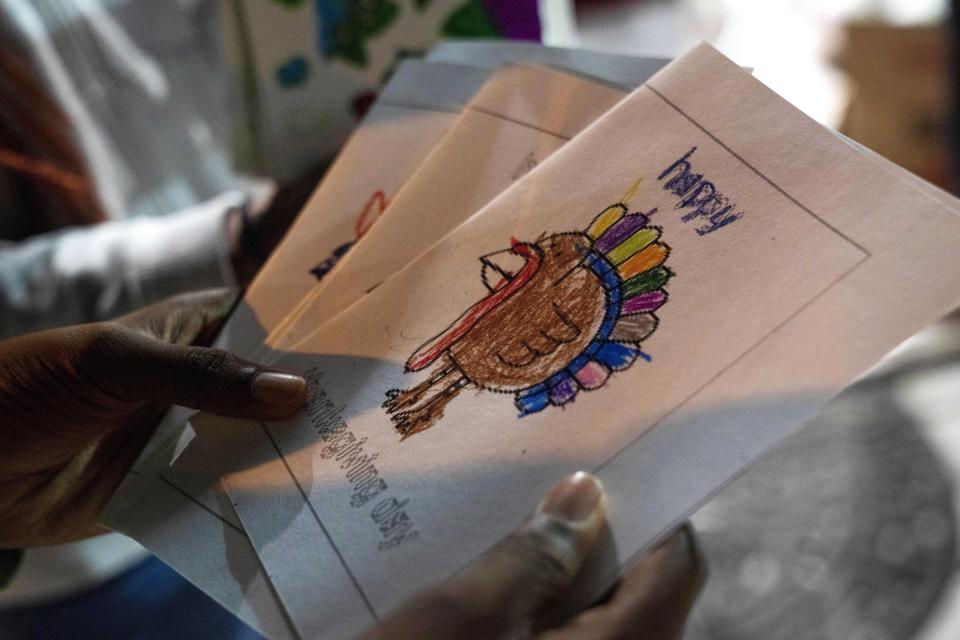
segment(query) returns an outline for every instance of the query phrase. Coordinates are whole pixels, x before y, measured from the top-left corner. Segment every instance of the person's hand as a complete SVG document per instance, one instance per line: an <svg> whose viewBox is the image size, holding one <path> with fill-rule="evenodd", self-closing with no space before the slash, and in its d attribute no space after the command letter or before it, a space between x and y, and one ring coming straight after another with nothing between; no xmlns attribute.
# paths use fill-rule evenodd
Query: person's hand
<svg viewBox="0 0 960 640"><path fill-rule="evenodd" d="M470 567L443 584L414 598L362 637L366 640L436 640L452 638L502 639L532 636L541 640L612 640L617 639L680 640L691 608L706 578L706 568L689 527L684 527L639 561L621 580L608 599L555 628L542 629L541 614L567 590L580 571L604 523L604 497L598 481L589 474L579 473L556 484L537 509L536 515Z"/></svg>
<svg viewBox="0 0 960 640"><path fill-rule="evenodd" d="M228 313L236 296L228 291L218 290L180 296L112 322L82 325L27 335L0 342L0 548L18 548L69 541L104 532L95 519L150 436L167 406L176 404L231 417L274 419L287 418L305 405L306 385L302 378L270 371L219 350L188 346L208 340Z"/></svg>

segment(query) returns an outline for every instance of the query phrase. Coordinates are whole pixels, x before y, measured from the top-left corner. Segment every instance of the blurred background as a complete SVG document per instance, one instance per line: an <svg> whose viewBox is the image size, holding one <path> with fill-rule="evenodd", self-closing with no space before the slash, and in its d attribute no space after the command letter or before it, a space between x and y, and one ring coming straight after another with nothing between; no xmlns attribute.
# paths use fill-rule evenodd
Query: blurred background
<svg viewBox="0 0 960 640"><path fill-rule="evenodd" d="M709 41L807 114L948 191L957 189L957 29L948 0L565 0L420 2L377 38L351 27L332 35L316 25L337 2L293 0L0 0L0 337L60 324L106 318L186 288L246 283L293 217L397 63L445 38L516 38L639 56L676 57L701 40ZM687 634L690 640L907 640L960 639L960 584L957 580L957 481L960 475L960 327L953 316L910 340L805 428L720 493L693 518L713 571ZM14 584L0 595L0 638L252 638L257 637L130 541L115 535L30 555ZM269 239L252 255L223 225L237 208L245 208ZM190 229L198 251L175 264L160 254L172 219L179 235ZM130 286L123 267L150 275ZM86 265L84 256L101 251L112 259ZM371 12L393 3L369 1ZM79 285L62 273L83 274ZM143 244L149 234L160 249ZM107 611L114 626L102 626Z"/></svg>
<svg viewBox="0 0 960 640"><path fill-rule="evenodd" d="M941 640L960 637L960 594L956 580L957 480L960 474L960 366L957 362L958 325L949 319L908 342L885 363L887 373L870 377L835 400L820 418L736 480L693 518L711 564L712 576L686 636L692 639L815 639L896 640L910 638ZM663 1L583 0L576 3L576 29L563 35L574 45L622 53L676 56L701 39L710 42L804 112L944 189L956 190L956 27L946 0L695 0Z"/></svg>
<svg viewBox="0 0 960 640"><path fill-rule="evenodd" d="M848 135L913 172L943 187L949 183L950 146L949 107L953 92L953 35L949 26L950 0L688 0L666 1L581 0L576 3L577 30L570 41L591 49L676 56L698 41L705 39L743 66L752 67L755 76L813 118Z"/></svg>
<svg viewBox="0 0 960 640"><path fill-rule="evenodd" d="M908 169L943 187L949 182L948 110L952 94L950 0L576 0L540 0L541 38L544 44L642 56L673 58L705 39L810 116L852 137ZM364 70L325 68L312 43L312 24L274 2L234 4L248 7L227 17L228 44L233 45L233 68L257 79L257 103L245 105L253 111L260 104L260 130L242 121L233 142L241 142L242 158L263 170L292 174L315 159L318 147L302 141L303 137L316 140L317 127L349 128L373 86L384 78L400 56L423 50L432 40L421 38L421 46L372 48ZM477 29L446 29L446 37L492 36ZM341 100L349 96L350 108L336 114L326 101ZM344 89L337 95L317 90L334 82ZM281 137L284 152L273 153L270 141ZM259 136L255 145L249 138L252 130Z"/></svg>

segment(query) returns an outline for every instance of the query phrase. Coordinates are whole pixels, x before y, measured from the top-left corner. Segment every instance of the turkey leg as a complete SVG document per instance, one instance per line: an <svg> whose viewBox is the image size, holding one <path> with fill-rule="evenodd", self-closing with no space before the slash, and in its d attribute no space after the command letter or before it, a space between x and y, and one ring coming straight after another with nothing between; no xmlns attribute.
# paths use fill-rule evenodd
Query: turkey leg
<svg viewBox="0 0 960 640"><path fill-rule="evenodd" d="M430 428L440 419L446 406L462 389L471 383L450 360L444 360L444 365L436 370L429 379L407 390L394 389L387 392L387 399L383 405L403 439Z"/></svg>

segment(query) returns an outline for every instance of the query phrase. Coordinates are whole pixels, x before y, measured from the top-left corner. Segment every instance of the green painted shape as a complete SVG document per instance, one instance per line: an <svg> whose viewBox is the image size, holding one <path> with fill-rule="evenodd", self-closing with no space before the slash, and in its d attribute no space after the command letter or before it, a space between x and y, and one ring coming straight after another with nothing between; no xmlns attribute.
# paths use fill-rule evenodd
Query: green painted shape
<svg viewBox="0 0 960 640"><path fill-rule="evenodd" d="M396 19L400 12L400 6L392 0L356 0L350 4L347 15L343 23L335 27L333 37L333 44L331 56L340 58L364 68L368 63L366 44L368 39L385 31Z"/></svg>
<svg viewBox="0 0 960 640"><path fill-rule="evenodd" d="M358 22L363 34L368 37L382 33L396 18L400 11L399 5L392 0L361 0L352 4L357 8L352 11L352 17Z"/></svg>
<svg viewBox="0 0 960 640"><path fill-rule="evenodd" d="M501 33L481 0L468 0L465 4L453 11L442 26L442 34L448 37L501 37Z"/></svg>
<svg viewBox="0 0 960 640"><path fill-rule="evenodd" d="M623 296L624 300L658 289L665 285L673 274L668 268L661 266L646 271L628 280L623 286Z"/></svg>
<svg viewBox="0 0 960 640"><path fill-rule="evenodd" d="M362 38L358 38L341 32L336 34L333 50L333 56L338 57L359 66L365 67L368 62L368 58L365 44Z"/></svg>

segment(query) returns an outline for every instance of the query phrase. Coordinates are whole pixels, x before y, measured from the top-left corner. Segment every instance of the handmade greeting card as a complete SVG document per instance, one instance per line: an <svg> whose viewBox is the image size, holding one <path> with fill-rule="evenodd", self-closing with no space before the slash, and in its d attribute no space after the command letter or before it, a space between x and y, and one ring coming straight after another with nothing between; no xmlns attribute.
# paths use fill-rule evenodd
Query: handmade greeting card
<svg viewBox="0 0 960 640"><path fill-rule="evenodd" d="M491 72L471 67L410 61L402 65L360 127L356 130L299 216L246 292L243 303L224 330L220 343L242 355L248 354L274 332L317 282L323 279L352 246L376 224L400 189L456 119L463 106L484 83Z"/></svg>
<svg viewBox="0 0 960 640"><path fill-rule="evenodd" d="M401 65L367 118L371 125L359 128L276 253L260 275L221 339L221 344L249 357L265 357L262 342L269 327L283 327L281 308L297 298L297 292L326 277L352 246L381 220L387 204L417 162L416 153L424 153L456 117L462 105L492 72L449 64L426 64L410 62ZM181 430L191 412L172 412L103 515L104 523L135 538L249 624L271 638L287 637L287 624L240 523L218 484L222 460L195 447L179 458L183 440L192 434ZM585 52L550 49L532 45L516 49L517 58L558 59L584 72L596 67L612 82L626 82L645 78L664 62Z"/></svg>
<svg viewBox="0 0 960 640"><path fill-rule="evenodd" d="M377 222L394 195L455 120L462 107L489 76L489 71L456 65L410 61L401 65L362 125L355 132L281 244L258 275L218 339L218 345L249 358L262 351L264 340L300 302L304 294ZM101 519L105 525L133 537L243 620L271 638L288 637L288 625L239 522L217 482L221 474L215 465L189 456L179 467L169 467L193 432L183 428L192 412L176 409L169 414L112 499Z"/></svg>
<svg viewBox="0 0 960 640"><path fill-rule="evenodd" d="M532 169L622 99L627 92L611 86L542 67L514 66L499 70L467 105L462 115L395 197L389 213L323 282L319 283L275 342L277 350L291 346L398 271Z"/></svg>
<svg viewBox="0 0 960 640"><path fill-rule="evenodd" d="M701 46L660 73L424 254L297 346L279 365L307 376L313 391L305 414L283 424L231 423L229 439L216 440L241 466L226 479L232 501L298 631L305 636L342 636L372 622L415 590L456 572L514 527L556 477L580 467L599 473L610 493L613 564L594 576L597 591L615 578L617 565L644 550L773 443L812 415L824 402L896 344L955 305L960 297L960 271L952 260L960 219L941 202L890 176L878 164L806 118L712 49Z"/></svg>

